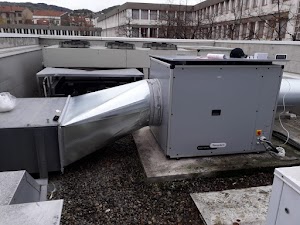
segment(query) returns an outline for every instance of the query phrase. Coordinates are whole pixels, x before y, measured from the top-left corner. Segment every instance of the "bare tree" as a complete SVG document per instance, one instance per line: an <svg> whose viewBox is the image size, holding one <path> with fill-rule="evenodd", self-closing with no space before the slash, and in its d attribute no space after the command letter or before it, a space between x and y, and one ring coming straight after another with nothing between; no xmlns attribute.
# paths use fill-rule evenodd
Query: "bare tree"
<svg viewBox="0 0 300 225"><path fill-rule="evenodd" d="M117 35L120 36L129 37L133 37L133 27L132 29L133 24L132 22L132 18L128 16L127 15L124 19L123 17L124 22L121 24L119 24L117 31Z"/></svg>
<svg viewBox="0 0 300 225"><path fill-rule="evenodd" d="M186 5L176 5L178 6L169 5L168 10L160 11L160 13L157 25L159 29L159 36L163 38L189 39L196 39L200 29L201 21L199 16L195 16L190 8Z"/></svg>
<svg viewBox="0 0 300 225"><path fill-rule="evenodd" d="M287 30L287 26L292 23L295 23L296 17L297 19L297 14L294 12L292 3L288 1L280 0L272 0L272 8L271 12L263 9L259 7L250 11L249 9L248 17L254 17L259 18L259 22L264 23L264 27L260 27L260 29L266 28L267 32L267 39L274 39L280 41L284 39L287 33L294 39L295 37L295 33L291 33ZM258 39L262 39L261 34L256 33L261 31L257 30L257 32L253 35Z"/></svg>

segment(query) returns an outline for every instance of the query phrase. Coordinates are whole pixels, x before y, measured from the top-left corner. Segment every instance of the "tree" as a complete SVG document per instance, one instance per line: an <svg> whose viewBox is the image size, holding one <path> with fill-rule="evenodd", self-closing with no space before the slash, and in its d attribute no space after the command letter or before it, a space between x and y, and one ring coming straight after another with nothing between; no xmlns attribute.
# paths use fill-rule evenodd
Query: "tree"
<svg viewBox="0 0 300 225"><path fill-rule="evenodd" d="M280 41L284 39L287 33L293 38L295 38L295 33L288 30L287 27L290 23L294 27L295 22L297 18L296 11L294 10L295 6L289 1L281 0L272 0L272 9L267 10L262 7L259 7L255 10L249 10L248 17L255 17L259 18L259 22L265 23L263 28L261 25L260 29L266 28L268 31L266 35L268 39L274 39ZM254 35L256 39L261 39L261 31L257 30ZM256 33L260 31L260 34Z"/></svg>
<svg viewBox="0 0 300 225"><path fill-rule="evenodd" d="M121 18L126 22L124 22L118 26L117 33L118 36L133 37L132 18L128 16L125 16L125 18Z"/></svg>
<svg viewBox="0 0 300 225"><path fill-rule="evenodd" d="M199 32L201 21L198 16L193 18L193 13L189 6L185 5L179 5L175 6L170 4L166 11L160 11L160 13L157 25L159 29L159 37L165 38L188 39L196 39Z"/></svg>

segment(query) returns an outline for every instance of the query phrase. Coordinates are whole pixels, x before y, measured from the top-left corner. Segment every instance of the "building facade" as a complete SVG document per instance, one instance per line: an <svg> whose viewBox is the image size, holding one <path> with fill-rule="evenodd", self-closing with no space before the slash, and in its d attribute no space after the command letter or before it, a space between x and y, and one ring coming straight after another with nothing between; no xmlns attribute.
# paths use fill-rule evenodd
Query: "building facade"
<svg viewBox="0 0 300 225"><path fill-rule="evenodd" d="M29 9L24 7L10 6L0 6L0 24L28 24L32 23L33 14Z"/></svg>
<svg viewBox="0 0 300 225"><path fill-rule="evenodd" d="M61 17L65 14L67 14L67 12L54 11L50 10L34 10L33 15L33 24L40 25L53 25L58 26L62 25L61 21Z"/></svg>
<svg viewBox="0 0 300 225"><path fill-rule="evenodd" d="M100 15L96 23L96 27L102 27L102 36L152 37L181 38L216 39L251 40L251 39L264 40L300 40L300 20L299 15L300 11L299 0L208 0L193 6L164 4L126 3L115 9L105 14Z"/></svg>

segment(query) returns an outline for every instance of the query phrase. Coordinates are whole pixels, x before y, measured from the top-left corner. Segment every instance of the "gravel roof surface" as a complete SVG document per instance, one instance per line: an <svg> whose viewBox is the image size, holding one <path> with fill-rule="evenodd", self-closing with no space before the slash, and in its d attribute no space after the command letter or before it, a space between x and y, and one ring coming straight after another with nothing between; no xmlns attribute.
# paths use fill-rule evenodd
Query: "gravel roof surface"
<svg viewBox="0 0 300 225"><path fill-rule="evenodd" d="M262 173L258 172L250 175L242 175L233 177L205 178L196 178L184 180L155 183L146 182L145 176L139 158L132 136L130 135L120 140L97 152L65 168L65 174L50 174L49 182L55 184L57 190L54 194L54 199L64 199L64 205L61 224L155 224L203 224L201 220L197 209L190 196L190 193L203 192L268 185L272 184L273 177L273 173Z"/></svg>

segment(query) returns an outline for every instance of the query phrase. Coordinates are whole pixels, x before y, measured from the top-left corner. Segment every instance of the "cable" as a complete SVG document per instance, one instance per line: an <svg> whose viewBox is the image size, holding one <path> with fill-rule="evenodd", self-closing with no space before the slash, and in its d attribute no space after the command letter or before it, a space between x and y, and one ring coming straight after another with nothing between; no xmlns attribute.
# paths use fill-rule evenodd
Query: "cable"
<svg viewBox="0 0 300 225"><path fill-rule="evenodd" d="M289 90L283 95L283 101L282 99L283 105L283 110L279 115L279 120L280 124L283 129L287 134L287 138L285 142L281 145L279 146L281 147L287 144L289 140L290 136L290 134L288 130L284 127L281 119L281 115L286 112L285 98L288 93L289 93L291 89L291 85L289 81L287 79L283 79L287 82L288 82L289 86Z"/></svg>
<svg viewBox="0 0 300 225"><path fill-rule="evenodd" d="M49 201L50 200L52 199L54 194L56 191L56 187L54 183L52 181L51 183L53 186L53 191L52 189L51 193L49 197Z"/></svg>
<svg viewBox="0 0 300 225"><path fill-rule="evenodd" d="M274 158L279 159L277 160L287 161L291 161L298 160L298 158L296 157L290 157L286 156L286 152L284 148L280 146L275 147L272 143L271 141L267 140L267 138L263 136L262 135L259 139L265 148L268 153ZM264 145L267 144L268 146Z"/></svg>

